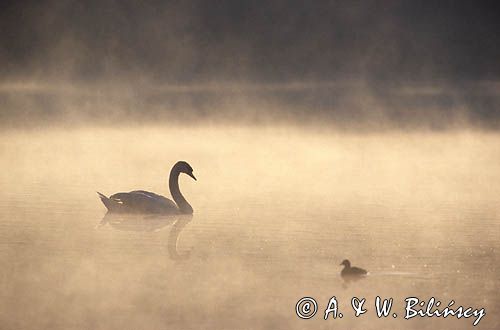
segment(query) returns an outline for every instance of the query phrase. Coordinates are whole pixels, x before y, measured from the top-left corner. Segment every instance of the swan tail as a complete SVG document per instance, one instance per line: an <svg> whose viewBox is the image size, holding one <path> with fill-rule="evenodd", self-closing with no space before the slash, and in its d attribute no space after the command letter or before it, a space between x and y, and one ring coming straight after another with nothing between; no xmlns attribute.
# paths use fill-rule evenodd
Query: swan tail
<svg viewBox="0 0 500 330"><path fill-rule="evenodd" d="M114 206L112 200L107 197L103 194L99 192L97 192L97 193L100 198L102 202L108 210L108 211L113 209Z"/></svg>
<svg viewBox="0 0 500 330"><path fill-rule="evenodd" d="M99 192L96 192L101 199L108 199L105 195Z"/></svg>

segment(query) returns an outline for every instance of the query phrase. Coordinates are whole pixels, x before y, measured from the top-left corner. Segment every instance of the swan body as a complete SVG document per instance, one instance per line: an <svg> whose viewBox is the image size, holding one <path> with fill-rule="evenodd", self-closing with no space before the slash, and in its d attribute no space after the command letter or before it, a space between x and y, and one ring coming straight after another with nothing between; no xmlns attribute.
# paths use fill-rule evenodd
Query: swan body
<svg viewBox="0 0 500 330"><path fill-rule="evenodd" d="M114 194L109 197L97 192L101 200L108 210L108 212L117 213L161 214L167 215L172 214L192 214L193 210L191 206L180 192L178 182L178 178L181 173L184 173L196 180L191 166L186 161L179 161L172 167L169 178L169 188L172 195L173 201L163 196L150 192L142 190L137 190L129 192L122 192Z"/></svg>
<svg viewBox="0 0 500 330"><path fill-rule="evenodd" d="M351 264L349 260L345 259L340 265L344 265L344 267L341 272L341 277L346 278L358 278L367 275L368 272L364 269L356 267L351 267Z"/></svg>

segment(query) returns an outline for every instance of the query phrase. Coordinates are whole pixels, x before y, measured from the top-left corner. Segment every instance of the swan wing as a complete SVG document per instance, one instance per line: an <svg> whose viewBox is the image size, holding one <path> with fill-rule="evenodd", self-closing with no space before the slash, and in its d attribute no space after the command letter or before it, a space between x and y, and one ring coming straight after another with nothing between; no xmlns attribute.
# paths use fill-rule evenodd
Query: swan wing
<svg viewBox="0 0 500 330"><path fill-rule="evenodd" d="M145 191L134 191L126 193L117 193L109 197L112 200L121 205L122 212L151 213L177 213L178 210L176 204L172 201L160 195Z"/></svg>
<svg viewBox="0 0 500 330"><path fill-rule="evenodd" d="M169 199L165 198L165 197L152 192L141 190L135 190L128 193L131 194L142 194L147 196L151 198L158 199L165 199L170 201Z"/></svg>
<svg viewBox="0 0 500 330"><path fill-rule="evenodd" d="M174 208L177 208L177 205L171 200L163 196L159 195L155 193L142 190L135 190L137 191L132 191L129 193L134 194L142 194L147 196L158 201L159 202L164 203L166 206Z"/></svg>

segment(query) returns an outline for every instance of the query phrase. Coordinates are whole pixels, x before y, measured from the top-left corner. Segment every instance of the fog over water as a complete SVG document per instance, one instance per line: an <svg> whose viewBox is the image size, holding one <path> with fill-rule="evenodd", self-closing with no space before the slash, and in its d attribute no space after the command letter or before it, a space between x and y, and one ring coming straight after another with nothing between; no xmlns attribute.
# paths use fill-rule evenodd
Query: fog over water
<svg viewBox="0 0 500 330"><path fill-rule="evenodd" d="M0 85L0 98L3 104L2 127L27 127L91 125L120 125L160 123L167 125L202 125L218 123L228 124L305 125L318 125L338 129L369 131L409 129L414 130L475 129L497 130L500 120L498 113L500 102L500 85L494 81L464 82L459 88L437 83L413 83L394 85L358 80L351 81L268 83L239 83L217 82L185 85L173 84L131 83L113 82L89 84L85 83L53 83L17 81Z"/></svg>
<svg viewBox="0 0 500 330"><path fill-rule="evenodd" d="M313 4L296 1L255 1L249 2L219 1L215 4L192 0L180 2L147 1L139 3L127 1L88 1L84 3L68 0L26 3L4 2L0 16L0 97L2 124L35 125L39 119L44 125L55 121L97 123L115 123L146 121L181 122L267 122L286 121L327 123L336 126L370 129L379 126L443 129L448 127L469 126L497 129L499 124L500 87L500 50L498 8L470 3L417 3L406 1L371 1L355 4L350 1L323 1Z"/></svg>
<svg viewBox="0 0 500 330"><path fill-rule="evenodd" d="M424 299L435 297L446 303L453 299L459 304L486 308L487 314L479 325L486 330L498 327L498 255L500 230L498 212L500 141L496 133L377 133L361 135L279 127L257 128L232 127L180 128L149 126L140 128L54 129L2 132L1 213L2 310L0 319L5 328L156 328L171 327L189 329L202 325L211 328L268 328L330 327L335 324L358 328L470 328L473 320L443 318L403 320L404 298L414 296ZM179 159L188 159L199 181L181 177L181 190L196 211L191 219L104 218L105 209L95 194L144 189L168 195L167 176L171 165ZM338 298L345 318L323 322L320 315L311 321L298 320L293 305L303 296L315 296L322 309L333 294ZM372 310L363 318L356 318L349 312L351 295L365 297L370 301L378 295L393 297L398 319L378 320ZM346 258L371 271L368 279L346 286L340 277L340 261Z"/></svg>
<svg viewBox="0 0 500 330"><path fill-rule="evenodd" d="M437 298L445 307L448 303L487 311L477 329L500 329L499 271L500 203L500 50L498 8L458 2L365 1L356 5L350 1L293 1L192 1L176 2L85 1L3 2L0 6L0 329L331 329L471 329L475 318L437 317L404 319L406 297ZM155 217L108 214L97 195L143 189L169 197L168 172L179 159L189 162L198 181L181 174L180 189L195 211L192 216ZM296 315L296 301L307 296L316 298L319 308L316 317L304 321ZM369 271L368 277L350 283L339 276L344 258ZM374 297L394 298L393 316L377 318ZM330 297L336 296L343 318L322 320ZM366 298L367 313L356 318L349 302L353 296Z"/></svg>

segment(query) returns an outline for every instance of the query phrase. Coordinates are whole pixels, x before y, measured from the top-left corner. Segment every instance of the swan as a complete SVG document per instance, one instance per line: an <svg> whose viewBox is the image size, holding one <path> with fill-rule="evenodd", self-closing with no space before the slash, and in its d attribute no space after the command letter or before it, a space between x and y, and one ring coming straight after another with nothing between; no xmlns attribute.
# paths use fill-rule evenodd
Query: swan
<svg viewBox="0 0 500 330"><path fill-rule="evenodd" d="M349 260L345 259L340 265L344 265L344 267L341 272L341 277L346 278L358 278L362 276L367 275L368 272L364 269L356 267L351 267L351 264Z"/></svg>
<svg viewBox="0 0 500 330"><path fill-rule="evenodd" d="M108 212L115 213L130 213L153 214L162 214L166 215L175 214L193 214L193 209L180 192L178 180L180 173L184 173L188 175L196 181L196 177L194 176L192 167L186 161L179 161L171 168L169 179L169 188L174 201L157 194L150 192L141 190L137 190L129 192L122 192L112 195L108 198L104 194L97 192L101 200L108 210Z"/></svg>

